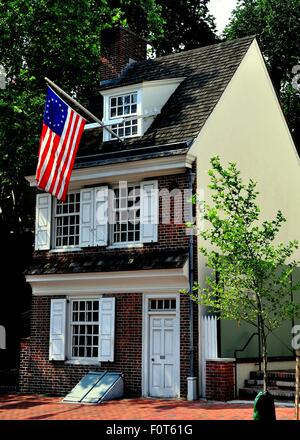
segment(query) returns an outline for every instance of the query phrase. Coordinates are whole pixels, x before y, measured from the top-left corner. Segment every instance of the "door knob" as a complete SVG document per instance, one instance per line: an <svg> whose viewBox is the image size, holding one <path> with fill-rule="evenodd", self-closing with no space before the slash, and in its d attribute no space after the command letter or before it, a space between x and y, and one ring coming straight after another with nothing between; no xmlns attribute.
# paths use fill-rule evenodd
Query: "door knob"
<svg viewBox="0 0 300 440"><path fill-rule="evenodd" d="M151 362L154 362L154 358L150 359L153 361Z"/></svg>

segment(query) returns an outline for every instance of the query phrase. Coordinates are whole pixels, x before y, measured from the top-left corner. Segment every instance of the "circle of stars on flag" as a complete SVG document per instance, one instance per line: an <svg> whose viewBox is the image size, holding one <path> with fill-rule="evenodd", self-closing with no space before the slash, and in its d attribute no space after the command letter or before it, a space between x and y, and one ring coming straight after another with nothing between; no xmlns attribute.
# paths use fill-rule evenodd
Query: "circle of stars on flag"
<svg viewBox="0 0 300 440"><path fill-rule="evenodd" d="M52 123L50 119L49 110L51 102L51 101L57 103L58 103L58 100L53 98L49 99L48 98L46 105L46 112L45 110L47 122L51 127ZM65 112L60 103L59 102L58 106L61 110L61 118L62 118L59 123L53 124L53 127L60 126L60 124L64 124L65 116Z"/></svg>

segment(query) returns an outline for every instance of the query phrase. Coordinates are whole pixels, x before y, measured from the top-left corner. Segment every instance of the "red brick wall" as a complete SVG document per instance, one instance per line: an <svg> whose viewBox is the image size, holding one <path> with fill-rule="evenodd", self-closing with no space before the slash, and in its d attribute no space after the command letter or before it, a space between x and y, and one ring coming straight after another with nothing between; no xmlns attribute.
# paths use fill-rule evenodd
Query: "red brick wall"
<svg viewBox="0 0 300 440"><path fill-rule="evenodd" d="M113 79L119 76L128 63L130 58L137 61L146 59L146 55L147 45L146 41L139 36L130 31L120 28L114 29L107 29L102 32L101 37L101 48L100 67L101 81Z"/></svg>
<svg viewBox="0 0 300 440"><path fill-rule="evenodd" d="M206 398L209 400L226 401L234 399L234 361L208 360L206 363Z"/></svg>
<svg viewBox="0 0 300 440"><path fill-rule="evenodd" d="M136 248L134 252L140 252L144 253L148 251L157 250L175 250L177 249L188 250L189 238L184 222L186 221L183 215L182 223L178 223L177 219L173 220L178 209L174 209L174 203L178 205L180 204L180 200L171 198L170 220L169 224L162 224L163 215L167 205L160 196L159 210L158 241L155 243L145 243L142 248ZM90 247L86 248L81 252L71 253L73 252L59 252L59 255L45 251L36 251L33 256L34 260L40 258L52 260L63 257L65 258L77 256L88 253L95 253L105 251L108 255L132 252L132 249L121 248L116 251L115 249L109 249L105 246L99 247ZM184 190L188 190L188 180L186 174L179 174L177 175L163 176L157 178L159 191L166 189L171 192L174 189L178 189L184 194ZM183 204L184 195L182 197L182 206Z"/></svg>
<svg viewBox="0 0 300 440"><path fill-rule="evenodd" d="M29 386L25 380L25 369L21 367L21 387L23 391L42 392L49 394L66 394L86 372L92 369L88 366L67 365L63 362L49 362L48 357L50 306L50 297L33 297L31 340L31 357L29 363L31 378ZM142 321L142 294L116 294L117 302L116 329L116 361L112 364L102 364L101 368L125 372L126 393L140 395L141 391ZM159 250L183 250L188 251L189 237L186 233L186 228L183 222L179 224L174 224L174 204L182 203L178 200L171 202L171 224L162 224L161 220L165 209L162 199L160 201L158 235L158 242L144 244L143 248L134 251L146 253L154 249ZM181 326L180 343L180 360L181 396L185 397L187 393L187 378L189 374L189 297L181 293L180 298L180 322ZM164 188L170 191L177 189L183 191L188 188L187 173L175 175L158 177L159 190ZM194 302L194 360L195 374L197 377L198 357L198 337L197 306ZM80 254L102 252L119 255L120 252L132 252L128 249L111 250L105 247L85 248ZM57 259L57 254L43 251L35 252L34 258L39 259ZM197 280L196 238L194 244L194 279ZM60 257L68 258L72 253L59 253Z"/></svg>
<svg viewBox="0 0 300 440"><path fill-rule="evenodd" d="M181 294L180 297L180 364L180 391L181 397L187 397L187 379L190 375L189 366L189 360L190 356L189 347L189 298L186 294ZM194 353L193 357L194 361L194 374L198 379L198 306L194 301L193 305L194 311Z"/></svg>
<svg viewBox="0 0 300 440"><path fill-rule="evenodd" d="M49 361L49 344L50 310L51 299L56 297L33 297L32 304L32 317L30 343L29 359L25 352L21 355L20 378L20 392L44 393L51 395L64 395L72 389L85 373L92 370L100 370L121 371L124 375L126 395L141 395L141 383L142 335L141 331L142 325L142 294L117 294L116 299L116 323L115 346L115 361L111 363L101 363L101 368L94 366L73 365L67 364L63 361Z"/></svg>
<svg viewBox="0 0 300 440"><path fill-rule="evenodd" d="M30 338L29 337L21 339L20 343L19 364L19 378L20 380L19 387L23 389L28 389L30 380L30 372L29 363L30 355L29 351L30 347Z"/></svg>
<svg viewBox="0 0 300 440"><path fill-rule="evenodd" d="M50 310L51 299L56 297L33 297L32 304L32 315L30 345L28 350L28 344L23 342L21 346L20 387L21 392L37 393L62 396L68 393L87 372L93 370L102 370L119 371L124 374L125 392L128 396L141 395L142 389L142 294L127 294L107 295L116 297L115 358L114 363L101 363L101 367L91 366L71 365L61 361L48 361L49 345ZM181 397L187 397L187 378L189 374L189 353L188 300L187 295L180 295L180 322L181 326L180 337L180 363ZM197 309L195 304L195 366L197 367L198 342L197 335Z"/></svg>

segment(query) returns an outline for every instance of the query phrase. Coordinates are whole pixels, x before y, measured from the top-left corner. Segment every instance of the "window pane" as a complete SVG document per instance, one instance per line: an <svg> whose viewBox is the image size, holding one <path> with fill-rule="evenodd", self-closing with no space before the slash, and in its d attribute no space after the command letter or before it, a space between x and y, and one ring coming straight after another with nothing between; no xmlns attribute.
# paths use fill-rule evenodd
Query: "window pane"
<svg viewBox="0 0 300 440"><path fill-rule="evenodd" d="M56 247L71 246L75 246L79 244L79 216L80 208L79 203L80 197L80 193L72 193L67 196L66 202L64 203L58 201L56 202L55 219L54 218L55 226L55 243Z"/></svg>
<svg viewBox="0 0 300 440"><path fill-rule="evenodd" d="M137 92L126 95L122 95L116 98L111 98L110 103L110 117L112 118L116 117L129 116L137 113ZM121 137L125 137L136 136L138 132L137 126L138 122L137 120L132 121L128 120L118 124L111 125L112 131Z"/></svg>
<svg viewBox="0 0 300 440"><path fill-rule="evenodd" d="M79 320L83 323L79 325L73 324L72 327L72 345L71 349L72 357L80 357L89 358L98 356L99 330L99 300L81 300L72 302L72 317L73 323Z"/></svg>
<svg viewBox="0 0 300 440"><path fill-rule="evenodd" d="M113 238L115 242L139 242L140 238L139 213L139 198L140 186L130 186L120 189L115 189L114 212L113 219L114 217L114 234ZM121 234L118 234L120 230Z"/></svg>

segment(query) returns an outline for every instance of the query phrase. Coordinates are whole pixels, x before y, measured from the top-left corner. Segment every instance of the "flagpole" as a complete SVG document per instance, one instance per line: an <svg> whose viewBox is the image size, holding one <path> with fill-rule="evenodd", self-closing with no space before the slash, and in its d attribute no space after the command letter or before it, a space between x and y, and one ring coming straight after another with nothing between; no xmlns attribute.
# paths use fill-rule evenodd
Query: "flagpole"
<svg viewBox="0 0 300 440"><path fill-rule="evenodd" d="M123 143L123 140L115 133L108 127L103 124L103 122L94 115L88 110L69 95L58 86L52 81L46 77L45 76L45 81L52 87L57 90L60 94L66 98L86 114L86 115L99 124L102 128L107 130L107 131L121 142Z"/></svg>

